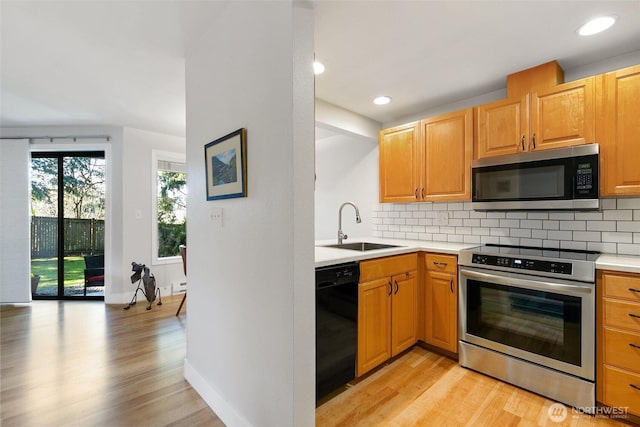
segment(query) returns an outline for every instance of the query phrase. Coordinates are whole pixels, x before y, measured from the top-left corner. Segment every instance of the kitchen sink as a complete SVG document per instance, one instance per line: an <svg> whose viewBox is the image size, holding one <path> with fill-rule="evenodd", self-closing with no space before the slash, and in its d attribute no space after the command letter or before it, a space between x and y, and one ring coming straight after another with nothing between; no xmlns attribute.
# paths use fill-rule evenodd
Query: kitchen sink
<svg viewBox="0 0 640 427"><path fill-rule="evenodd" d="M364 242L355 242L351 243L347 243L328 245L323 245L323 247L335 248L351 250L362 251L366 251L391 248L400 247L402 246L396 245L382 244L378 243Z"/></svg>

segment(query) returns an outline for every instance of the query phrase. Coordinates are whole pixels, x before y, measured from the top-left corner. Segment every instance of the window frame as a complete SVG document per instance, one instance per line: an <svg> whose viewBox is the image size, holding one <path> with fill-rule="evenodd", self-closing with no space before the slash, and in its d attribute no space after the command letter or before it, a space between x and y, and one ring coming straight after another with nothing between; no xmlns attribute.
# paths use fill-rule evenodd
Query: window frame
<svg viewBox="0 0 640 427"><path fill-rule="evenodd" d="M151 254L152 264L155 265L181 263L182 259L180 255L165 257L158 257L158 250L158 206L158 162L161 161L166 161L186 164L186 153L180 153L157 150L153 149L152 152L151 179L152 183L151 200Z"/></svg>

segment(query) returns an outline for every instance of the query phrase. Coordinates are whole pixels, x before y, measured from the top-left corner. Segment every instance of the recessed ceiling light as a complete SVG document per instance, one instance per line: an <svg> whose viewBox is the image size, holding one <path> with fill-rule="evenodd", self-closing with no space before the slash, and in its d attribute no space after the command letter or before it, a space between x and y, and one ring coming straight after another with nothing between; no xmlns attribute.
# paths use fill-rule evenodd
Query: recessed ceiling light
<svg viewBox="0 0 640 427"><path fill-rule="evenodd" d="M391 98L387 96L381 96L377 97L373 100L374 104L379 105L383 105L388 104L391 100Z"/></svg>
<svg viewBox="0 0 640 427"><path fill-rule="evenodd" d="M317 75L322 74L325 70L325 66L321 63L316 61L315 60L313 64L314 74Z"/></svg>
<svg viewBox="0 0 640 427"><path fill-rule="evenodd" d="M577 31L579 35L583 36L587 36L599 33L607 29L613 25L616 20L616 16L602 16L591 20L580 27L579 27Z"/></svg>

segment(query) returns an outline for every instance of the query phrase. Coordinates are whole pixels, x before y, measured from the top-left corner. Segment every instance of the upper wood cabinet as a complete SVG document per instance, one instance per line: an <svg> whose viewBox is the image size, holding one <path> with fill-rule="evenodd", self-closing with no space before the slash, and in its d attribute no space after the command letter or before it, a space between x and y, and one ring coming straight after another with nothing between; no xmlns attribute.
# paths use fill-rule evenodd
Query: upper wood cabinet
<svg viewBox="0 0 640 427"><path fill-rule="evenodd" d="M598 138L601 150L601 195L610 196L640 195L640 167L638 163L640 156L640 65L605 74L603 80L603 99L598 132Z"/></svg>
<svg viewBox="0 0 640 427"><path fill-rule="evenodd" d="M433 201L466 200L470 198L470 182L473 129L473 109L467 109L423 120L420 123L420 133L424 154L424 168L420 193L421 201Z"/></svg>
<svg viewBox="0 0 640 427"><path fill-rule="evenodd" d="M479 106L475 110L476 121L474 159L530 151L558 148L595 142L596 94L595 76L583 79L558 85L525 95L519 98L503 100Z"/></svg>
<svg viewBox="0 0 640 427"><path fill-rule="evenodd" d="M419 122L412 123L379 131L379 174L380 202L409 202L416 201L420 184L420 177L422 169L422 162L419 133L420 129Z"/></svg>
<svg viewBox="0 0 640 427"><path fill-rule="evenodd" d="M379 140L380 166L380 202L407 202L465 200L470 198L470 165L472 153L473 123L473 109L467 109L380 131Z"/></svg>

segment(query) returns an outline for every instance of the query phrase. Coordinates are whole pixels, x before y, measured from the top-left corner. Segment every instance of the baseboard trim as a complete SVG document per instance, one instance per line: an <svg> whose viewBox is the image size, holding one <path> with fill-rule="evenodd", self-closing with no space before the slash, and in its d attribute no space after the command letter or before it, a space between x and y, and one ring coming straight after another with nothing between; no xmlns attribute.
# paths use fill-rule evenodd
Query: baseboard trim
<svg viewBox="0 0 640 427"><path fill-rule="evenodd" d="M184 376L187 381L209 406L222 421L226 426L252 426L243 416L239 414L231 404L225 399L208 383L204 379L194 367L189 362L185 357L184 368Z"/></svg>

